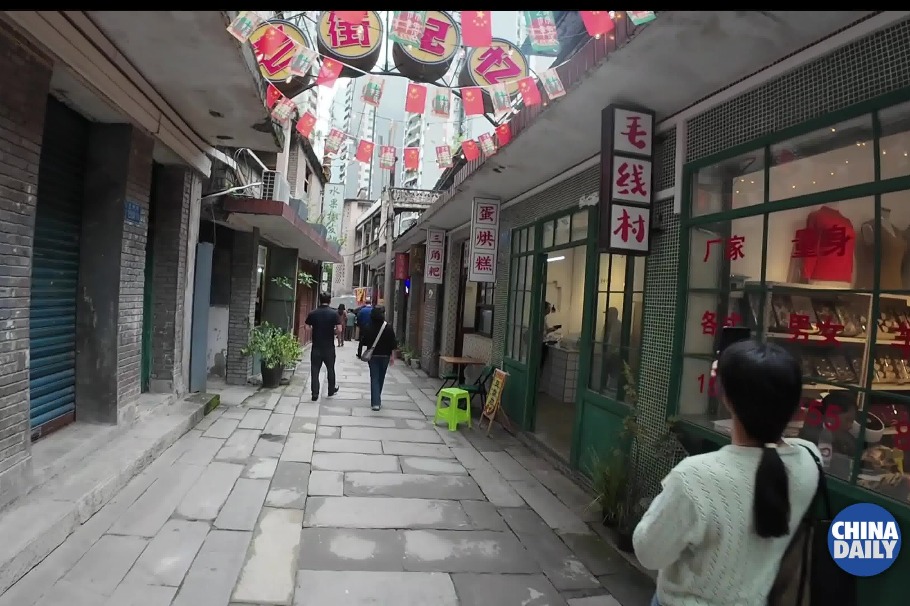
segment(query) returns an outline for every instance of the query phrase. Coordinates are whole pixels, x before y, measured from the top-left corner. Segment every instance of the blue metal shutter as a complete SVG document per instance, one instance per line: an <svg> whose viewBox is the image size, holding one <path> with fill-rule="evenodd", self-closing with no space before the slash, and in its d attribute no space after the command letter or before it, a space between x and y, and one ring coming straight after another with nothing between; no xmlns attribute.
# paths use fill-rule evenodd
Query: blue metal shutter
<svg viewBox="0 0 910 606"><path fill-rule="evenodd" d="M49 98L46 113L44 135L39 167L38 194L34 235L31 287L30 322L30 416L33 438L41 434L39 427L75 411L76 304L79 269L79 246L88 132L89 124L85 119L53 98Z"/></svg>

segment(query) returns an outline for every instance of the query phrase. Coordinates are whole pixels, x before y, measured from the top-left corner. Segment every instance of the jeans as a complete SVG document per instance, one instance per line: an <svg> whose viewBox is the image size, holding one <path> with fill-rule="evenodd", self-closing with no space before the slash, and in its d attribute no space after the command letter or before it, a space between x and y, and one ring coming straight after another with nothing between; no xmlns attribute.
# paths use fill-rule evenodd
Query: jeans
<svg viewBox="0 0 910 606"><path fill-rule="evenodd" d="M379 356L373 355L368 362L370 374L371 402L371 407L377 408L381 406L381 395L390 361L390 356Z"/></svg>
<svg viewBox="0 0 910 606"><path fill-rule="evenodd" d="M656 593L655 593L652 599L650 606L661 606L658 600Z"/></svg>
<svg viewBox="0 0 910 606"><path fill-rule="evenodd" d="M330 393L334 391L337 386L335 372L335 352L334 345L331 344L327 346L313 347L311 351L311 369L312 391L312 396L318 396L320 391L319 374L324 363L326 367Z"/></svg>

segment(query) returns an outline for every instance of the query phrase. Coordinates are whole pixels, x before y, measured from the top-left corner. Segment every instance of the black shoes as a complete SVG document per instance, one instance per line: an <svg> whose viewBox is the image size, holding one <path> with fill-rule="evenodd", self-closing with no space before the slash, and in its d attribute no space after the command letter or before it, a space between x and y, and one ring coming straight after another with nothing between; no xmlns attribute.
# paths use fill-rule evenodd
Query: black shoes
<svg viewBox="0 0 910 606"><path fill-rule="evenodd" d="M337 385L332 388L330 388L328 392L328 396L330 397L338 393L339 389L340 389L338 385Z"/></svg>
<svg viewBox="0 0 910 606"><path fill-rule="evenodd" d="M315 394L311 396L313 402L318 401L318 394Z"/></svg>

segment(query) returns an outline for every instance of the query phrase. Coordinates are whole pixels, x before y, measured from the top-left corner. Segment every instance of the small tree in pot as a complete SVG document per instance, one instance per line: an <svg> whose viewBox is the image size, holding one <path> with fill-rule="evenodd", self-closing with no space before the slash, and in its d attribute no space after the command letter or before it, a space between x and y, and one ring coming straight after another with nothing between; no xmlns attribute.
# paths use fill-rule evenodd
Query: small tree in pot
<svg viewBox="0 0 910 606"><path fill-rule="evenodd" d="M279 388L284 368L292 365L302 356L302 349L298 340L293 334L278 327L265 322L251 330L249 342L240 352L245 356L259 355L260 360L262 379L262 386L266 388Z"/></svg>

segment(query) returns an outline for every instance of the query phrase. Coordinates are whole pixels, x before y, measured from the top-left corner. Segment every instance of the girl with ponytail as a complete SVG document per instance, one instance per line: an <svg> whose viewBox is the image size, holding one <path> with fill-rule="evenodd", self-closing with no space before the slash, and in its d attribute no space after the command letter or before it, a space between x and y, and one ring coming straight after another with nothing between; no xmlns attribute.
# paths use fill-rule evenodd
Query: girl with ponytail
<svg viewBox="0 0 910 606"><path fill-rule="evenodd" d="M659 571L654 606L764 606L792 534L813 500L818 484L818 469L813 456L821 458L816 446L808 441L782 438L786 426L798 408L802 391L802 378L799 364L782 346L742 340L726 348L715 365L719 396L733 418L731 444L711 453L688 457L678 464L663 481L661 491L633 533L636 556L645 567Z"/></svg>

